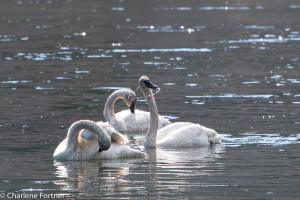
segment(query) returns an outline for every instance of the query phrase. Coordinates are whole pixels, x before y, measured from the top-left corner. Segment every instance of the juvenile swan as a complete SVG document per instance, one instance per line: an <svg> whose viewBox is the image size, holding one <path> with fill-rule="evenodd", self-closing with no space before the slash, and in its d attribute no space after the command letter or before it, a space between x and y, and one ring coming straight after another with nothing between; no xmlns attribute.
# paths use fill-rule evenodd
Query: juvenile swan
<svg viewBox="0 0 300 200"><path fill-rule="evenodd" d="M135 109L136 101L136 95L134 91L126 89L120 89L112 93L108 98L105 105L104 111L104 115L109 124L110 124L118 131L123 133L136 132L143 132L147 131L150 121L150 113L140 110ZM116 101L120 98L124 100L127 105L131 110L124 110L115 114L114 111L114 105ZM169 120L159 115L159 123L158 128L161 128L171 123Z"/></svg>
<svg viewBox="0 0 300 200"><path fill-rule="evenodd" d="M211 143L221 143L222 137L217 132L212 129L197 124L186 122L178 122L170 124L158 130L158 112L155 100L151 89L155 89L158 87L152 83L147 76L142 76L139 80L139 84L142 91L144 95L147 100L149 107L151 120L150 121L150 125L146 135L146 138L144 144L145 147L154 147L158 146L169 147L181 147L204 146L208 145Z"/></svg>
<svg viewBox="0 0 300 200"><path fill-rule="evenodd" d="M53 155L54 160L80 160L103 159L110 159L124 157L136 157L145 155L142 152L132 149L124 144L112 143L110 138L116 138L115 133L110 136L108 134L103 128L96 123L92 121L86 120L79 120L71 125L68 131L67 136L58 146ZM79 136L82 129L86 129L90 130L90 135L88 134L83 137Z"/></svg>

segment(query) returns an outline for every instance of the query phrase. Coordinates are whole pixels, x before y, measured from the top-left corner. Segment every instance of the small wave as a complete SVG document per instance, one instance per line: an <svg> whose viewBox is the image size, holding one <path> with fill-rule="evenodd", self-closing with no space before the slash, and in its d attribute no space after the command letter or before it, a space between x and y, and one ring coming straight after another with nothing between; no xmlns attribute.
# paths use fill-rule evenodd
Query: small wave
<svg viewBox="0 0 300 200"><path fill-rule="evenodd" d="M144 65L156 65L154 66L161 65L171 65L169 63L165 62L144 62Z"/></svg>
<svg viewBox="0 0 300 200"><path fill-rule="evenodd" d="M245 82L242 83L248 85L251 84L259 84L261 82L257 81L247 81Z"/></svg>
<svg viewBox="0 0 300 200"><path fill-rule="evenodd" d="M229 77L232 75L230 74L218 74L214 75L209 75L209 77L219 77L220 78Z"/></svg>
<svg viewBox="0 0 300 200"><path fill-rule="evenodd" d="M250 10L250 7L242 6L241 7L235 6L227 7L229 6L208 6L206 7L199 7L198 10L204 10L208 11L215 10Z"/></svg>
<svg viewBox="0 0 300 200"><path fill-rule="evenodd" d="M266 26L252 25L247 25L249 26L244 26L245 29L260 29L264 30L269 29L273 29L276 27L274 26Z"/></svg>
<svg viewBox="0 0 300 200"><path fill-rule="evenodd" d="M225 93L227 94L211 95L207 95L191 96L186 96L186 98L193 98L191 99L196 98L263 98L268 99L272 97L276 97L276 95L268 94L244 94L246 95L233 94Z"/></svg>
<svg viewBox="0 0 300 200"><path fill-rule="evenodd" d="M143 53L160 52L192 52L190 53L197 52L212 52L212 50L207 48L171 48L169 49L115 49L111 50L111 52L116 53Z"/></svg>
<svg viewBox="0 0 300 200"><path fill-rule="evenodd" d="M8 81L1 81L0 83L3 84L12 84L27 83L32 83L32 81L30 80L10 80Z"/></svg>
<svg viewBox="0 0 300 200"><path fill-rule="evenodd" d="M168 86L173 86L177 84L175 83L169 82L171 83L163 83L163 85Z"/></svg>
<svg viewBox="0 0 300 200"><path fill-rule="evenodd" d="M96 55L98 54L94 54L92 55L88 55L85 57L90 58L110 58L114 56L110 55L102 54Z"/></svg>
<svg viewBox="0 0 300 200"><path fill-rule="evenodd" d="M245 133L241 133L242 137L231 137L233 136L229 134L227 135L223 135L225 139L224 138L223 142L226 146L233 147L237 147L247 145L262 145L279 146L293 144L300 144L300 134L292 135L291 135L287 137L282 136L279 134L261 134L253 132L249 133Z"/></svg>
<svg viewBox="0 0 300 200"><path fill-rule="evenodd" d="M75 73L78 74L89 74L91 72L86 70L84 70L86 71L82 70L76 70Z"/></svg>
<svg viewBox="0 0 300 200"><path fill-rule="evenodd" d="M35 89L38 90L53 90L56 88L52 87L46 87L36 86Z"/></svg>
<svg viewBox="0 0 300 200"><path fill-rule="evenodd" d="M227 11L230 10L250 10L250 7L244 6L208 6L204 7L199 7L195 9L191 7L153 7L154 12L155 11L159 10L166 11L189 11L196 10L196 9L200 11L206 11L223 10Z"/></svg>
<svg viewBox="0 0 300 200"><path fill-rule="evenodd" d="M179 117L170 115L162 115L163 117L171 120L175 120L179 119Z"/></svg>

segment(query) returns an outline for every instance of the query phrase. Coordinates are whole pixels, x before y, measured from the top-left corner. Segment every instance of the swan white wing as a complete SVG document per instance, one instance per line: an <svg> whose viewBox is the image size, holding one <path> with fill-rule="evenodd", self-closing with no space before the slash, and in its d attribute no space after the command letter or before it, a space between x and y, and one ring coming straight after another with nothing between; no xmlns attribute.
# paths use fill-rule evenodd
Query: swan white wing
<svg viewBox="0 0 300 200"><path fill-rule="evenodd" d="M157 140L161 140L171 132L178 130L180 128L188 126L186 125L191 125L194 123L186 122L177 122L170 124L158 130L157 136Z"/></svg>
<svg viewBox="0 0 300 200"><path fill-rule="evenodd" d="M107 122L105 122L99 121L101 122L97 122L97 125L101 126L108 134L111 138L111 141L119 144L127 144L129 142L127 138L127 137L120 133L111 125Z"/></svg>
<svg viewBox="0 0 300 200"><path fill-rule="evenodd" d="M116 115L117 119L123 122L126 127L126 130L123 132L143 132L147 131L148 128L150 123L150 113L148 112L136 109L134 114L129 111L130 110L126 110L116 113ZM171 123L169 120L159 115L159 129Z"/></svg>
<svg viewBox="0 0 300 200"><path fill-rule="evenodd" d="M92 131L88 129L83 129L80 134L81 137L87 140L92 140L97 137L95 133ZM104 129L106 133L110 136L115 132L117 131L112 127L112 126L107 123L105 123L101 121L96 123L98 124L97 125Z"/></svg>
<svg viewBox="0 0 300 200"><path fill-rule="evenodd" d="M111 138L111 141L120 144L125 144L129 142L127 138L123 135L114 129L114 127L105 122L97 122L97 125L103 128L106 132ZM93 132L87 129L84 129L80 134L81 138L83 138L87 140L92 140L96 138L97 138L96 134Z"/></svg>
<svg viewBox="0 0 300 200"><path fill-rule="evenodd" d="M147 131L148 128L150 123L150 112L148 112L140 110L136 110L134 115L136 115L136 120L138 125L143 127L145 129L142 131ZM170 119L165 118L160 115L158 115L159 119L159 125L158 127L159 129L167 125L171 124L172 123L168 120Z"/></svg>
<svg viewBox="0 0 300 200"><path fill-rule="evenodd" d="M115 128L109 124L107 123L109 122L104 122L101 121L97 122L97 125L103 128L108 134L109 135L114 134L112 133L116 132Z"/></svg>
<svg viewBox="0 0 300 200"><path fill-rule="evenodd" d="M144 111L139 110L135 110L135 112L134 114L132 113L128 110L123 110L125 111L118 112L116 115L117 119L122 122L126 128L125 128L124 132L143 132L148 129L149 124L150 120L150 114ZM124 130L119 130L122 131Z"/></svg>
<svg viewBox="0 0 300 200"><path fill-rule="evenodd" d="M170 127L166 127L164 132L157 131L159 132L157 133L164 134L164 135L161 139L157 139L157 146L174 147L183 147L202 146L206 146L210 144L210 142L219 143L220 143L222 136L221 136L215 131L213 129L207 128L198 124L186 123L181 123L179 124L175 123L172 127L177 129L171 129ZM168 130L171 132L166 132Z"/></svg>

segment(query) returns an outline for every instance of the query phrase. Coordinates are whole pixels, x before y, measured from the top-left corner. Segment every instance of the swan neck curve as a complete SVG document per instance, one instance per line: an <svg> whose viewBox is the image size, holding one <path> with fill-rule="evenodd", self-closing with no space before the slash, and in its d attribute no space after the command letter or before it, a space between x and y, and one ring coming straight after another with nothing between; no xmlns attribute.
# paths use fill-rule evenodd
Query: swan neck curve
<svg viewBox="0 0 300 200"><path fill-rule="evenodd" d="M119 91L115 91L117 92L112 93L108 98L105 104L104 113L104 115L106 119L109 123L109 124L113 125L117 124L118 121L115 115L114 109L114 105L117 100L122 97Z"/></svg>
<svg viewBox="0 0 300 200"><path fill-rule="evenodd" d="M94 133L98 136L98 140L99 144L103 150L107 150L109 148L111 144L111 140L107 133L100 127L94 122L87 120L80 120L72 124L68 131L67 136L67 149L71 149L75 151L76 148L78 144L78 138L79 132L83 129L88 129Z"/></svg>
<svg viewBox="0 0 300 200"><path fill-rule="evenodd" d="M150 116L150 124L146 135L146 139L144 143L144 146L147 147L156 147L156 139L158 128L159 121L158 118L158 111L154 96L150 88L147 92L143 92L147 100L148 106L149 106Z"/></svg>

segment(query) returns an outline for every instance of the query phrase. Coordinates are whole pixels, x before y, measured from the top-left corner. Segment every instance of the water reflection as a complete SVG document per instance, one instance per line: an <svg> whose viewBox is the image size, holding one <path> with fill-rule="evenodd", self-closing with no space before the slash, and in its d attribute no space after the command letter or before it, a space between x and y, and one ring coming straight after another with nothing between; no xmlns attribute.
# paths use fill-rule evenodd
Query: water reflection
<svg viewBox="0 0 300 200"><path fill-rule="evenodd" d="M193 149L181 148L183 149L147 148L143 150L148 154L148 158L135 160L126 159L122 160L71 162L53 162L56 169L56 177L61 180L55 182L61 189L59 190L72 192L79 196L94 196L103 195L102 192L106 192L103 197L107 196L116 195L129 194L133 192L149 196L158 190L163 193L178 189L184 185L190 187L188 181L194 177L204 175L208 176L216 173L208 167L217 159L221 158L225 151L225 146L221 145L214 145L214 146L194 148ZM222 167L222 163L218 163L219 167ZM205 184L201 183L201 187L205 187Z"/></svg>
<svg viewBox="0 0 300 200"><path fill-rule="evenodd" d="M61 191L67 191L74 194L76 196L98 196L97 194L102 191L107 190L113 193L113 189L112 185L117 184L129 184L126 180L118 179L121 175L129 175L129 167L127 161L117 160L110 160L109 162L101 161L86 161L64 162L59 162L55 161L54 165L56 168L56 176L61 180L54 183L59 186Z"/></svg>
<svg viewBox="0 0 300 200"><path fill-rule="evenodd" d="M220 157L224 152L225 154L225 146L223 145L214 145L210 146L201 147L193 148L160 148L162 147L156 148L144 148L144 151L148 154L149 160L149 162L158 163L156 162L174 165L175 164L187 162L203 161L203 164L208 163L213 160Z"/></svg>
<svg viewBox="0 0 300 200"><path fill-rule="evenodd" d="M294 134L287 137L283 136L282 137L279 133L277 134L265 134L254 132L247 132L239 134L239 137L232 137L232 135L228 134L225 135L225 139L223 142L226 146L233 147L238 147L246 145L264 145L279 146L295 144L300 144L300 134ZM269 119L275 117L273 116L269 116Z"/></svg>

